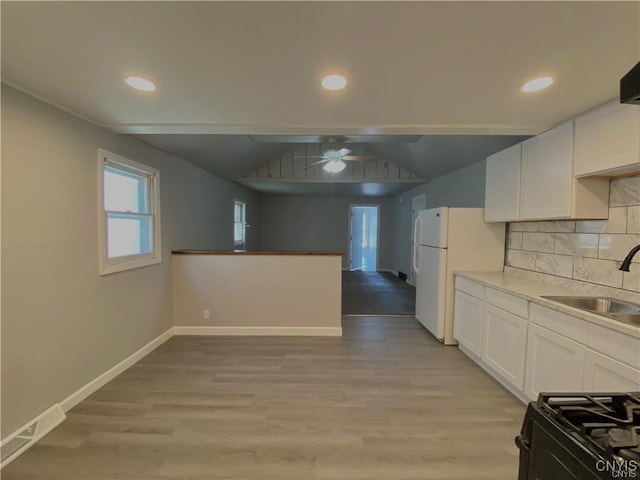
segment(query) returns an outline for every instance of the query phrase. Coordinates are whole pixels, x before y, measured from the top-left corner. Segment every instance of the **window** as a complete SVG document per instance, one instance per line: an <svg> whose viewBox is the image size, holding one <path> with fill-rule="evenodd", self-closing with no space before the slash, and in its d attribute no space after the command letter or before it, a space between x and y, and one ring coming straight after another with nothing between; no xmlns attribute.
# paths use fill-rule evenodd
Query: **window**
<svg viewBox="0 0 640 480"><path fill-rule="evenodd" d="M161 262L160 235L159 182L158 170L100 149L98 152L100 257L100 274L102 275L149 265Z"/></svg>
<svg viewBox="0 0 640 480"><path fill-rule="evenodd" d="M245 248L246 240L246 227L248 226L246 223L246 203L235 199L234 204L234 246L238 247Z"/></svg>

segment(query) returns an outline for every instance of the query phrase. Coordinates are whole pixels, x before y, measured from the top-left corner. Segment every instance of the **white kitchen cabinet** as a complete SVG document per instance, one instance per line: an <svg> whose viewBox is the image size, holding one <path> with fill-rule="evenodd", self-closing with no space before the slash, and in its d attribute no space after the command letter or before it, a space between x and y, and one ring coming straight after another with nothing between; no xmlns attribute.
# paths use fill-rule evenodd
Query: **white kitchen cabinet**
<svg viewBox="0 0 640 480"><path fill-rule="evenodd" d="M485 222L497 222L514 221L520 219L519 212L520 182L521 164L522 144L517 144L487 158L486 167L485 210Z"/></svg>
<svg viewBox="0 0 640 480"><path fill-rule="evenodd" d="M547 301L526 295L512 293L503 287L498 288L466 278L456 277L454 334L464 352L505 387L524 402L536 399L540 392L583 392L640 391L640 338L600 322L596 323L555 308Z"/></svg>
<svg viewBox="0 0 640 480"><path fill-rule="evenodd" d="M527 320L489 304L485 304L483 313L484 325L482 353L482 360L499 375L518 389L522 390L524 386L525 356L527 337Z"/></svg>
<svg viewBox="0 0 640 480"><path fill-rule="evenodd" d="M479 358L482 350L483 314L483 300L456 289L455 296L454 327L454 338L462 345Z"/></svg>
<svg viewBox="0 0 640 480"><path fill-rule="evenodd" d="M573 172L573 120L544 133L524 141L522 147L519 220L528 220L582 218L608 218L609 183L607 179L575 179Z"/></svg>
<svg viewBox="0 0 640 480"><path fill-rule="evenodd" d="M539 304L531 303L529 320L534 323L546 328L547 329L583 344L587 344L589 328L589 323L584 320Z"/></svg>
<svg viewBox="0 0 640 480"><path fill-rule="evenodd" d="M636 369L640 369L640 339L636 337L629 335L597 325L589 325L589 331L587 345L590 349L603 354L628 365Z"/></svg>
<svg viewBox="0 0 640 480"><path fill-rule="evenodd" d="M529 323L525 383L525 393L530 400L535 400L540 392L578 392L583 390L584 363L586 347L568 338L532 323Z"/></svg>
<svg viewBox="0 0 640 480"><path fill-rule="evenodd" d="M619 392L640 391L640 370L628 366L612 358L587 349L585 359L583 389L587 392Z"/></svg>
<svg viewBox="0 0 640 480"><path fill-rule="evenodd" d="M522 145L520 216L524 219L555 218L568 217L571 209L573 170L572 162L573 152L573 122L568 122L553 129L525 141Z"/></svg>
<svg viewBox="0 0 640 480"><path fill-rule="evenodd" d="M637 106L620 104L618 99L579 116L575 119L574 168L574 173L577 177L593 175L622 175L640 171L640 110Z"/></svg>
<svg viewBox="0 0 640 480"><path fill-rule="evenodd" d="M574 122L573 120L488 157L486 163L485 222L518 221L562 219L604 219L608 218L609 183L607 178L575 178Z"/></svg>

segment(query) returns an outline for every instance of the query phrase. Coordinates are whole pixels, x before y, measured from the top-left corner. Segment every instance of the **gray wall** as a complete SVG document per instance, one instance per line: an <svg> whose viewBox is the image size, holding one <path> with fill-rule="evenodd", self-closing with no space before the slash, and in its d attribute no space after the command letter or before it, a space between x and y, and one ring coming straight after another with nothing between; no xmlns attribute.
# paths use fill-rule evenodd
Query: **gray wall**
<svg viewBox="0 0 640 480"><path fill-rule="evenodd" d="M380 236L378 269L392 269L392 247L393 199L389 198L317 197L285 196L263 196L261 207L261 249L266 250L311 250L344 251L343 268L347 268L348 264L349 204L380 204Z"/></svg>
<svg viewBox="0 0 640 480"><path fill-rule="evenodd" d="M424 193L426 197L426 209L444 206L473 208L477 207L484 208L486 162L483 160L414 188L394 198L392 253L392 269L409 274L411 267L412 201L413 197Z"/></svg>
<svg viewBox="0 0 640 480"><path fill-rule="evenodd" d="M172 326L172 307L170 250L180 248L233 249L233 198L248 201L249 222L255 226L249 231L249 248L259 248L259 197L235 185L222 180L180 159L161 152L128 137L114 134L85 122L2 84L2 272L2 337L1 341L2 433L3 437L124 359ZM97 148L105 149L160 169L163 263L102 277L98 274L97 191Z"/></svg>

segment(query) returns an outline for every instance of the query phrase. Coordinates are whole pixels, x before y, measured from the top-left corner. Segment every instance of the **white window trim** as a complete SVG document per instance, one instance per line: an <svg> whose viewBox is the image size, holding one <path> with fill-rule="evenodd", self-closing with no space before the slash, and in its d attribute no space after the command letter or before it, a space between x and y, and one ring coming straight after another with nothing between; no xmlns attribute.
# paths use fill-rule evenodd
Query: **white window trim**
<svg viewBox="0 0 640 480"><path fill-rule="evenodd" d="M247 202L241 199L235 198L234 201L234 247L239 247L246 248L247 227L250 226L246 222L246 218ZM235 206L237 202L243 204L243 241L239 242L235 240Z"/></svg>
<svg viewBox="0 0 640 480"><path fill-rule="evenodd" d="M161 263L162 259L161 252L160 177L160 171L153 168L105 150L98 148L98 221L99 243L99 269L100 275L104 275ZM119 257L112 259L107 258L107 217L104 206L104 165L107 160L131 170L140 172L151 176L149 188L151 195L149 208L153 219L153 251L149 253Z"/></svg>

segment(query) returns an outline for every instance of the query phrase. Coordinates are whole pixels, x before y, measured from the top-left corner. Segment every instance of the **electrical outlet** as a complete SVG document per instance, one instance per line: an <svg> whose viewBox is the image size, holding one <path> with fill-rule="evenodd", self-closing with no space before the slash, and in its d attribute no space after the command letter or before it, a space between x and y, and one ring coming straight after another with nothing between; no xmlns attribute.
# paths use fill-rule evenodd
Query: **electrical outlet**
<svg viewBox="0 0 640 480"><path fill-rule="evenodd" d="M209 320L210 318L210 311L209 309L205 309L204 311L203 309L203 319L205 320Z"/></svg>

